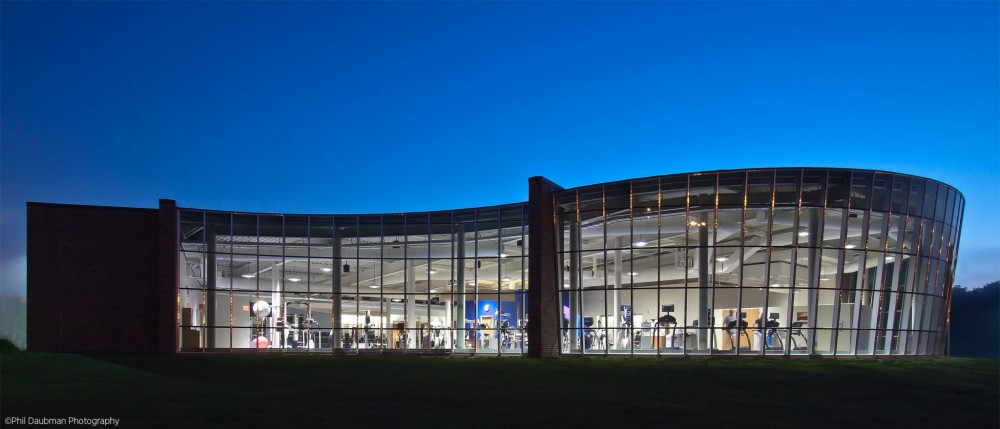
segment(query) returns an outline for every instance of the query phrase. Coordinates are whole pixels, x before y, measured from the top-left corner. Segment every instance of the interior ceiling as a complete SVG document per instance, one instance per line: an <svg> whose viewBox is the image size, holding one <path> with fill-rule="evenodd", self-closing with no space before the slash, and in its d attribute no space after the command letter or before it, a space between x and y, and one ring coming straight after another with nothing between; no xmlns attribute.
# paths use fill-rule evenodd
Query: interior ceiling
<svg viewBox="0 0 1000 429"><path fill-rule="evenodd" d="M459 276L452 269L452 257L455 250L451 234L431 235L343 238L343 262L350 266L350 272L344 273L342 265L334 266L330 239L315 238L236 236L216 236L217 270L225 276L255 275L255 283L265 282L269 288L276 270L285 280L285 290L313 288L331 289L334 275L340 274L344 293L403 292L406 268L403 257L417 255L411 268L416 291L448 291ZM621 246L622 283L635 288L682 283L698 276L693 263L697 258L697 252L684 253L682 248L690 231L683 216L659 219L655 216L630 218L628 210L610 212L604 220L582 222L580 226L582 246L581 259L581 282L584 288L614 283L615 250L603 250L605 239L610 247ZM774 263L766 276L766 238L769 224L773 227L772 246L787 246L793 244L796 234L792 213L777 213L770 219L748 216L741 230L739 223L729 220L742 218L741 210L719 210L719 222L708 230L718 232L708 243L737 246L709 248L708 256L714 265L713 283L724 285L738 285L741 277L744 286L763 285L768 275L773 283L791 283L789 261L783 270ZM524 244L520 228L474 231L466 234L466 282L476 281L481 291L517 289L528 274L522 269ZM203 244L184 243L185 257L189 264L201 264ZM830 252L823 252L821 274L833 272L838 261ZM800 251L796 263L801 278L808 262L807 254ZM631 237L643 237L647 247L629 249ZM848 227L847 238L860 240L861 227ZM872 225L869 236L880 237L880 225ZM847 260L845 270L857 269L857 261ZM184 235L193 236L199 232L190 228ZM897 231L890 229L888 238L893 241ZM738 247L741 231L744 235L744 246ZM309 252L319 253L321 257L307 258ZM428 254L434 274L428 274ZM831 230L838 236L839 226ZM736 263L742 257L743 267ZM289 282L296 277L302 282Z"/></svg>

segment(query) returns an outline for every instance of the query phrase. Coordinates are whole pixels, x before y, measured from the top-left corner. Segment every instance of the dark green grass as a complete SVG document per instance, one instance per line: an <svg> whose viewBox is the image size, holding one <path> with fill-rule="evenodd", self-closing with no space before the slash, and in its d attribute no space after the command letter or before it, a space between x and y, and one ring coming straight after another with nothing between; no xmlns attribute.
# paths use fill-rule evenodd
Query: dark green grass
<svg viewBox="0 0 1000 429"><path fill-rule="evenodd" d="M485 358L178 355L86 355L30 353L2 355L2 415L46 417L117 417L125 427L320 426L343 428L362 427L589 427L682 428L693 427L778 428L952 427L971 428L997 427L999 418L998 361L959 359L866 360L800 359L572 359L550 360Z"/></svg>

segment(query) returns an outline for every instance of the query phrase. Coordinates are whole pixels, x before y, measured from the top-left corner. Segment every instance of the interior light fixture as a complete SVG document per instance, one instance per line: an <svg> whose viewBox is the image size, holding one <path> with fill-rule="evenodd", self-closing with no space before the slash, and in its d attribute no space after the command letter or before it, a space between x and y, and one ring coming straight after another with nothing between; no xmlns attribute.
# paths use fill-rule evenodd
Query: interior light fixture
<svg viewBox="0 0 1000 429"><path fill-rule="evenodd" d="M633 242L634 246L639 247L645 247L648 243L645 241L639 240L634 243Z"/></svg>
<svg viewBox="0 0 1000 429"><path fill-rule="evenodd" d="M401 303L403 300L399 298L393 298L392 297L391 302L396 303Z"/></svg>
<svg viewBox="0 0 1000 429"><path fill-rule="evenodd" d="M501 258L505 258L509 256L507 253L500 253L499 256Z"/></svg>
<svg viewBox="0 0 1000 429"><path fill-rule="evenodd" d="M333 271L333 269L329 267L322 267L321 270L328 273Z"/></svg>
<svg viewBox="0 0 1000 429"><path fill-rule="evenodd" d="M436 274L437 272L436 270L432 269L428 270L428 273L431 274Z"/></svg>
<svg viewBox="0 0 1000 429"><path fill-rule="evenodd" d="M503 277L502 277L501 281L506 282L510 282L512 280L511 277L505 276Z"/></svg>
<svg viewBox="0 0 1000 429"><path fill-rule="evenodd" d="M805 230L801 230L803 231L798 232L798 234L800 237L804 237L809 235L809 232Z"/></svg>
<svg viewBox="0 0 1000 429"><path fill-rule="evenodd" d="M892 256L886 256L885 259L886 262L892 262L896 259Z"/></svg>
<svg viewBox="0 0 1000 429"><path fill-rule="evenodd" d="M847 249L853 249L857 247L857 245L855 244L846 244L845 247Z"/></svg>
<svg viewBox="0 0 1000 429"><path fill-rule="evenodd" d="M368 288L377 289L380 287L380 286L376 284L371 284L373 285L369 285Z"/></svg>
<svg viewBox="0 0 1000 429"><path fill-rule="evenodd" d="M247 274L242 274L241 277L246 278L255 278L256 276L255 274L249 273Z"/></svg>
<svg viewBox="0 0 1000 429"><path fill-rule="evenodd" d="M569 288L570 286L570 284L566 283L562 286L564 286L564 288Z"/></svg>
<svg viewBox="0 0 1000 429"><path fill-rule="evenodd" d="M631 276L635 276L639 274L638 272L629 272L628 275Z"/></svg>
<svg viewBox="0 0 1000 429"><path fill-rule="evenodd" d="M821 277L820 280L823 281L829 281L830 279L826 277Z"/></svg>
<svg viewBox="0 0 1000 429"><path fill-rule="evenodd" d="M293 277L288 278L288 280L292 282L300 282L301 280L301 278Z"/></svg>
<svg viewBox="0 0 1000 429"><path fill-rule="evenodd" d="M716 260L720 262L724 262L728 260L728 257L722 256L721 257L717 257Z"/></svg>

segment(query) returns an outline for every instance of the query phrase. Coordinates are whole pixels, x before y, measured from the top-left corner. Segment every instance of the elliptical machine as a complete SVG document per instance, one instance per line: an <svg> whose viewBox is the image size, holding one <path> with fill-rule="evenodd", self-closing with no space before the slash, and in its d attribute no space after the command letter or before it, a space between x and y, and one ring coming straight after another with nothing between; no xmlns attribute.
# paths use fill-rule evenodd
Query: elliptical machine
<svg viewBox="0 0 1000 429"><path fill-rule="evenodd" d="M621 348L628 349L631 345L633 328L632 305L621 305L621 315L619 318L619 327L615 332L614 348L617 349Z"/></svg>

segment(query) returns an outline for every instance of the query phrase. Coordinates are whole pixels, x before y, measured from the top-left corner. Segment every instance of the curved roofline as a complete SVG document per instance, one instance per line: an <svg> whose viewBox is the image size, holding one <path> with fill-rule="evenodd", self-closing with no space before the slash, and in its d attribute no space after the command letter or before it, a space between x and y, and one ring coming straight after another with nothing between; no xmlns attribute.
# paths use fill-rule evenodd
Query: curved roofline
<svg viewBox="0 0 1000 429"><path fill-rule="evenodd" d="M934 182L954 190L964 203L965 199L964 194L952 185L933 179L916 175L885 170L875 170L858 168L836 167L757 167L753 168L709 170L702 171L675 173L634 178L630 178L584 185L555 191L556 194L571 191L577 191L596 187L620 184L629 182L663 178L668 177L739 172L770 171L820 170L827 171L856 171L904 176ZM487 206L421 211L370 213L295 213L253 212L177 206L178 209L211 212L271 216L347 216L351 217L370 216L415 215L431 215L458 212L476 212L528 204L528 200ZM551 180L543 176L532 176L542 178L551 182Z"/></svg>
<svg viewBox="0 0 1000 429"><path fill-rule="evenodd" d="M666 177L705 174L712 174L736 172L771 171L786 170L814 170L837 171L858 171L888 174L911 177L934 182L955 190L964 201L964 194L955 187L947 183L934 179L916 175L885 170L875 170L859 168L837 167L757 167L753 168L711 170L690 172L676 173L624 179L585 185L569 188L557 192L561 192L579 190L596 186L619 184L626 182L638 181Z"/></svg>

